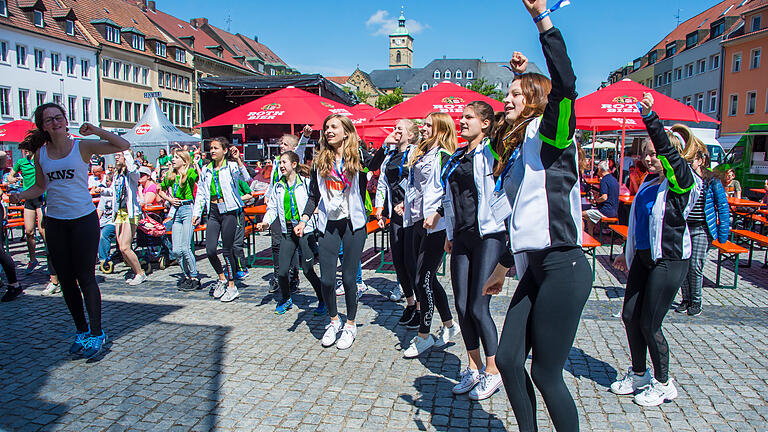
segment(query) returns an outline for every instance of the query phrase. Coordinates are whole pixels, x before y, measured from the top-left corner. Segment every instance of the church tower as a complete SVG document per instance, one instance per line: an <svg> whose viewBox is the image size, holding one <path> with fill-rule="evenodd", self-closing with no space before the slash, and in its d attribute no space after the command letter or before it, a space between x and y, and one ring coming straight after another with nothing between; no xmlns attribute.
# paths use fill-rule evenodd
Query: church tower
<svg viewBox="0 0 768 432"><path fill-rule="evenodd" d="M413 38L409 33L406 27L405 22L404 12L401 8L401 14L398 21L398 27L389 37L390 42L389 49L389 69L408 68L413 68Z"/></svg>

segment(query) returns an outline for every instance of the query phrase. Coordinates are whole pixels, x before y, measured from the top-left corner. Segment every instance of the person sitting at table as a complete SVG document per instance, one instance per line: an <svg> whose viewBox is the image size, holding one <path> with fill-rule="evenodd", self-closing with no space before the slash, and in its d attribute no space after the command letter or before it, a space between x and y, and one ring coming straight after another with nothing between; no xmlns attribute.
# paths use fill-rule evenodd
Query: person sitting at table
<svg viewBox="0 0 768 432"><path fill-rule="evenodd" d="M152 180L151 175L152 173L149 167L144 166L139 169L139 196L145 206L151 206L163 204L163 199L158 194L158 186L156 182Z"/></svg>
<svg viewBox="0 0 768 432"><path fill-rule="evenodd" d="M628 187L630 194L634 196L637 192L644 179L648 172L647 168L642 160L636 158L634 165L630 169L629 181Z"/></svg>
<svg viewBox="0 0 768 432"><path fill-rule="evenodd" d="M92 166L92 174L88 178L88 187L93 195L95 189L104 186L104 181L105 173L103 167L98 165L96 166Z"/></svg>
<svg viewBox="0 0 768 432"><path fill-rule="evenodd" d="M726 177L727 181L726 189L728 197L740 199L742 198L742 189L741 185L739 181L735 179L736 175L734 169L728 169Z"/></svg>
<svg viewBox="0 0 768 432"><path fill-rule="evenodd" d="M618 207L619 185L617 179L610 174L610 169L608 161L603 160L598 163L598 176L600 179L599 194L591 200L592 208L582 212L582 217L587 223L587 231L590 235L594 235L594 227L603 217L616 218L618 214Z"/></svg>

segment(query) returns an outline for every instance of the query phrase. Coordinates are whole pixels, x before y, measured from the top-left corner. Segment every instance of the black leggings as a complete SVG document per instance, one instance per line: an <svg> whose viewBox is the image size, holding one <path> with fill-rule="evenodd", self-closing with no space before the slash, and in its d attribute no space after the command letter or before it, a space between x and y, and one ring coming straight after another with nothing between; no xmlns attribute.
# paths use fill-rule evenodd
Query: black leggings
<svg viewBox="0 0 768 432"><path fill-rule="evenodd" d="M536 398L533 387L534 382L541 393L554 425L557 431L577 431L579 427L578 413L572 397L563 379L563 368L573 343L583 309L592 288L591 269L581 249L577 247L567 247L527 253L528 266L512 298L504 323L496 362L501 374L503 383L521 431L536 431ZM530 377L524 366L530 351L533 351Z"/></svg>
<svg viewBox="0 0 768 432"><path fill-rule="evenodd" d="M15 263L13 259L9 253L0 245L0 264L5 274L9 284L15 284L17 281L17 276L16 272ZM5 221L6 217L5 211L4 207L0 206L0 214L2 214L2 220ZM4 244L5 240L5 234L4 229L0 234L0 243ZM50 256L49 259L49 267L53 267L50 263Z"/></svg>
<svg viewBox="0 0 768 432"><path fill-rule="evenodd" d="M278 276L280 253L280 247L282 240L282 232L280 218L276 218L270 226L271 242L271 248L273 263L273 274L276 281ZM298 269L297 271L298 259L297 255L295 253L291 263L290 276L292 278L298 278Z"/></svg>
<svg viewBox="0 0 768 432"><path fill-rule="evenodd" d="M426 334L430 332L432 318L436 305L442 323L453 319L447 296L443 287L439 282L436 275L436 271L442 260L446 235L445 230L440 231L429 234L423 226L423 221L419 220L413 224L413 236L416 241L415 247L408 252L419 251L416 260L416 291L419 296L421 322L419 328L419 333Z"/></svg>
<svg viewBox="0 0 768 432"><path fill-rule="evenodd" d="M233 255L235 258L235 271L246 271L247 267L244 253L245 239L245 216L244 212L239 212L238 221L235 232L235 240L233 246Z"/></svg>
<svg viewBox="0 0 768 432"><path fill-rule="evenodd" d="M654 263L649 250L638 250L629 271L622 315L628 339L632 361L632 369L638 374L646 371L646 352L649 352L654 369L654 376L660 383L668 382L669 358L669 347L662 330L662 323L688 271L689 260L676 260L662 259Z"/></svg>
<svg viewBox="0 0 768 432"><path fill-rule="evenodd" d="M323 299L328 309L328 315L332 317L338 315L335 291L336 272L340 247L343 246L344 258L342 265L342 281L345 292L345 299L347 307L347 320L354 321L356 316L357 308L357 289L356 285L357 271L361 261L362 252L366 238L366 231L364 227L354 231L350 220L347 218L339 220L327 221L325 232L318 241L322 291Z"/></svg>
<svg viewBox="0 0 768 432"><path fill-rule="evenodd" d="M415 277L410 271L413 266L411 263L415 261L413 249L408 249L406 242L406 232L413 227L405 228L402 225L402 217L395 215L390 219L389 230L389 238L393 264L398 281L406 298L413 297L414 293L413 286L415 282Z"/></svg>
<svg viewBox="0 0 768 432"><path fill-rule="evenodd" d="M224 213L219 213L218 207L214 202L210 206L209 216L206 229L206 250L207 256L214 270L218 274L225 274L228 281L234 280L234 272L236 268L236 260L233 250L236 234L237 225L239 224L239 215L240 211L232 211ZM218 241L221 234L222 252L226 268L223 268L220 260L217 254L218 248Z"/></svg>
<svg viewBox="0 0 768 432"><path fill-rule="evenodd" d="M314 254L310 246L310 241L313 241L313 234L308 234L301 237L296 236L293 230L293 224L288 226L287 233L281 233L282 238L280 246L279 266L278 275L278 284L282 294L283 302L287 301L290 297L289 277L293 259L296 254L297 249L300 248L302 257L301 261L303 273L313 288L317 296L318 300L322 301L321 282L314 270Z"/></svg>
<svg viewBox="0 0 768 432"><path fill-rule="evenodd" d="M482 294L484 286L503 253L506 247L505 233L494 233L481 238L476 232L460 232L453 240L453 246L450 263L451 267L451 279L460 327L465 346L468 351L479 349L481 339L487 356L495 356L498 348L498 336L496 326L491 316L489 307L491 296Z"/></svg>
<svg viewBox="0 0 768 432"><path fill-rule="evenodd" d="M85 318L83 306L83 298L89 317L91 335L102 335L101 318L101 295L95 276L95 269L100 231L97 213L95 211L77 219L67 220L57 219L46 216L47 240L50 257L57 270L62 293L79 333L88 332L89 326Z"/></svg>

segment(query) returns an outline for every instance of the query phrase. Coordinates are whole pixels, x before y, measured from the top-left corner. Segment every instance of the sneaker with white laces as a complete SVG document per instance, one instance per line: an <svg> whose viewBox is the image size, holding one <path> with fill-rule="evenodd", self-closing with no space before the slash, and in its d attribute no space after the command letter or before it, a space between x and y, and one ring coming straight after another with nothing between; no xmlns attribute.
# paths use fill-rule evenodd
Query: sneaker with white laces
<svg viewBox="0 0 768 432"><path fill-rule="evenodd" d="M403 297L403 293L402 288L399 284L397 286L392 292L389 297L390 300L394 302L398 302L402 301Z"/></svg>
<svg viewBox="0 0 768 432"><path fill-rule="evenodd" d="M344 350L349 348L353 343L355 339L357 333L355 324L345 324L337 341L336 345L339 350Z"/></svg>
<svg viewBox="0 0 768 432"><path fill-rule="evenodd" d="M502 384L502 379L500 373L494 374L490 374L483 372L479 378L479 382L469 391L468 395L469 399L477 401L486 399L492 396Z"/></svg>
<svg viewBox="0 0 768 432"><path fill-rule="evenodd" d="M339 296L344 295L345 291L344 289L342 280L337 280L336 283L336 287L335 292L337 296Z"/></svg>
<svg viewBox="0 0 768 432"><path fill-rule="evenodd" d="M480 378L480 371L472 369L468 367L463 371L462 371L459 377L459 383L452 388L452 392L455 394L463 394L468 392L479 382Z"/></svg>
<svg viewBox="0 0 768 432"><path fill-rule="evenodd" d="M220 301L223 302L230 302L234 300L239 297L239 292L238 288L233 286L234 287L227 287L224 294L220 297Z"/></svg>
<svg viewBox="0 0 768 432"><path fill-rule="evenodd" d="M674 380L670 378L666 384L663 384L654 378L651 378L650 383L643 391L634 397L634 402L642 406L657 406L674 399L678 396L678 392L674 384Z"/></svg>
<svg viewBox="0 0 768 432"><path fill-rule="evenodd" d="M441 326L438 331L438 335L435 341L435 347L441 347L449 343L454 337L460 333L460 327L456 323L451 327Z"/></svg>
<svg viewBox="0 0 768 432"><path fill-rule="evenodd" d="M223 280L218 280L216 283L213 293L213 297L216 299L219 299L226 293L228 285L228 282Z"/></svg>
<svg viewBox="0 0 768 432"><path fill-rule="evenodd" d="M324 347L329 347L335 344L337 340L337 335L341 329L342 325L340 320L332 320L325 328L325 332L321 340L321 345Z"/></svg>
<svg viewBox="0 0 768 432"><path fill-rule="evenodd" d="M367 285L363 282L359 282L361 283L356 284L357 290L357 298L360 299L360 298L368 289Z"/></svg>
<svg viewBox="0 0 768 432"><path fill-rule="evenodd" d="M427 351L435 345L435 339L433 335L429 334L426 338L422 338L417 335L412 338L410 346L404 351L404 358L413 358L417 357Z"/></svg>
<svg viewBox="0 0 768 432"><path fill-rule="evenodd" d="M633 394L644 387L648 386L651 382L651 377L648 368L643 375L636 374L631 367L630 367L624 377L612 383L610 389L614 394L623 395L628 395Z"/></svg>
<svg viewBox="0 0 768 432"><path fill-rule="evenodd" d="M61 291L60 286L59 284L54 284L53 282L49 282L45 289L43 290L41 294L44 295L53 295L60 292Z"/></svg>
<svg viewBox="0 0 768 432"><path fill-rule="evenodd" d="M146 281L148 279L147 278L146 274L144 274L138 275L138 274L134 276L134 278L128 281L128 284L132 286L136 286Z"/></svg>

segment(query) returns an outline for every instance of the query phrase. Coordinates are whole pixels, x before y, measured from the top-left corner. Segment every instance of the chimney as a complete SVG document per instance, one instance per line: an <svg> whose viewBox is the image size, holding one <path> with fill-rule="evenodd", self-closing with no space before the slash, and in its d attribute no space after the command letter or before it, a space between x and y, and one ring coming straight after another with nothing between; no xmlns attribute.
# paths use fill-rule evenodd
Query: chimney
<svg viewBox="0 0 768 432"><path fill-rule="evenodd" d="M147 8L147 0L137 0L136 2L137 6L139 6L142 11L146 12Z"/></svg>
<svg viewBox="0 0 768 432"><path fill-rule="evenodd" d="M256 34L253 38L255 42L259 42L258 37Z"/></svg>
<svg viewBox="0 0 768 432"><path fill-rule="evenodd" d="M190 24L195 28L199 28L208 23L208 22L207 18L195 18L190 20Z"/></svg>
<svg viewBox="0 0 768 432"><path fill-rule="evenodd" d="M154 12L156 11L156 1L152 0L151 0L149 1L148 2L148 6L149 10L150 10Z"/></svg>

